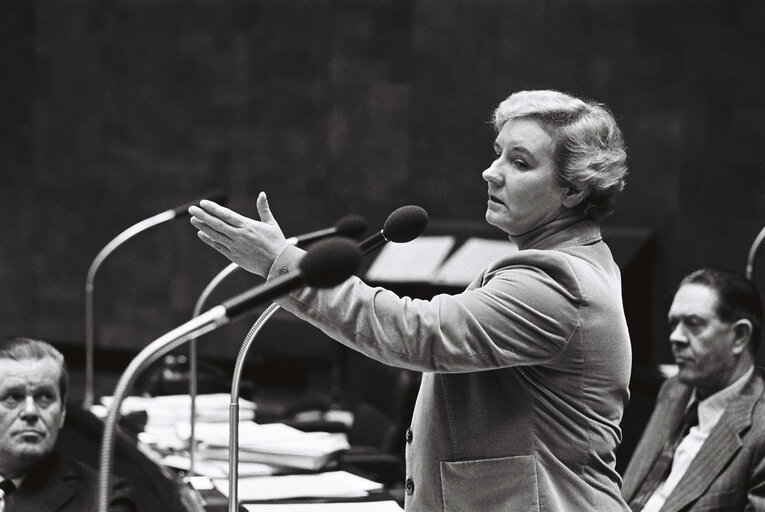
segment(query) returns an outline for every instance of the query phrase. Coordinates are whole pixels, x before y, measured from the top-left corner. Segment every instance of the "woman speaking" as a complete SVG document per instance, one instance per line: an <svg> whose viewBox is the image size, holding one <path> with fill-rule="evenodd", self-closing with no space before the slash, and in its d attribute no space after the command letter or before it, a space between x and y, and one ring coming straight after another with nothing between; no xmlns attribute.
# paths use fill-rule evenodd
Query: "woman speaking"
<svg viewBox="0 0 765 512"><path fill-rule="evenodd" d="M462 293L419 300L401 297L384 288L368 286L355 276L329 290L300 289L276 301L282 308L315 325L341 343L383 363L424 372L406 448L407 467L405 507L406 511L629 511L620 494L621 480L615 469L615 450L621 438L620 421L627 401L631 362L630 342L622 304L620 272L600 234L598 220L611 211L615 194L622 190L627 171L624 139L607 107L552 90L518 91L500 103L494 114L496 160L481 174L488 187L487 222L505 231L518 248L487 267ZM242 267L269 280L296 269L304 251L288 244L271 212L264 192L256 198L260 221L247 218L207 200L189 209L201 239Z"/></svg>

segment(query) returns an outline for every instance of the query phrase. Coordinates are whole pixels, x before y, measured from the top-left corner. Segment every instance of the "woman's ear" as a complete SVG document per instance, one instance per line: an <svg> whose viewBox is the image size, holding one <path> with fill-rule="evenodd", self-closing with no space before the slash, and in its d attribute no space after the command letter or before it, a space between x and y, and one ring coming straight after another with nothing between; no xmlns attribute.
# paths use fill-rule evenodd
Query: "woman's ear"
<svg viewBox="0 0 765 512"><path fill-rule="evenodd" d="M563 206L567 208L575 208L586 198L587 194L587 189L588 188L584 187L580 190L578 190L573 188L569 188L566 194L563 199Z"/></svg>

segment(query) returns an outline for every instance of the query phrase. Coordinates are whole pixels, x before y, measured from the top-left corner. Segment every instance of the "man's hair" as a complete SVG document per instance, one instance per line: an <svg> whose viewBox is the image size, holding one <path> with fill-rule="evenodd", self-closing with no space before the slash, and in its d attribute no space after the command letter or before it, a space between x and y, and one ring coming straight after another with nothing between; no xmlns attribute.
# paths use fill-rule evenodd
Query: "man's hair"
<svg viewBox="0 0 765 512"><path fill-rule="evenodd" d="M697 284L704 285L714 290L718 297L716 313L721 320L727 322L734 322L741 319L749 320L752 325L752 333L750 341L754 355L760 346L763 320L763 309L760 295L754 283L741 274L726 269L708 268L701 268L687 275L681 282L679 286L687 284Z"/></svg>
<svg viewBox="0 0 765 512"><path fill-rule="evenodd" d="M0 359L9 359L17 361L51 359L58 364L60 369L59 388L62 404L66 404L69 382L68 370L63 355L54 347L45 341L24 337L16 336L8 338L0 342Z"/></svg>
<svg viewBox="0 0 765 512"><path fill-rule="evenodd" d="M622 133L609 109L604 104L583 100L562 92L551 90L517 91L499 104L492 117L495 129L498 133L508 120L519 118L533 119L540 123L555 141L556 178L560 184L572 191L585 192L578 208L591 218L606 217L614 208L614 196L624 188L627 171L627 157L625 144Z"/></svg>

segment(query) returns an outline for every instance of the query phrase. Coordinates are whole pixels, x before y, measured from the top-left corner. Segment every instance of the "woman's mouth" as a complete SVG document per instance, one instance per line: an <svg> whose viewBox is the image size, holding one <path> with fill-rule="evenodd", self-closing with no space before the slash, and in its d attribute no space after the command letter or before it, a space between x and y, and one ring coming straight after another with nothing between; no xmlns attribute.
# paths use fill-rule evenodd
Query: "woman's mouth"
<svg viewBox="0 0 765 512"><path fill-rule="evenodd" d="M501 205L504 205L504 203L494 195L489 195L489 202Z"/></svg>

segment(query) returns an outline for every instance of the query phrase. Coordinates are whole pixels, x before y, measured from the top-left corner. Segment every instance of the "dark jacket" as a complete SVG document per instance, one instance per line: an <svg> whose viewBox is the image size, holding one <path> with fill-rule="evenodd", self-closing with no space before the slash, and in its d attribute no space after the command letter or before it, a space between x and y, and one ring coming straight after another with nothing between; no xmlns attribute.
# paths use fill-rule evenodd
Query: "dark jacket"
<svg viewBox="0 0 765 512"><path fill-rule="evenodd" d="M31 469L18 489L6 498L5 512L95 512L98 507L98 475L95 470L75 460L63 457L54 452ZM109 512L137 512L130 485L125 479L114 478Z"/></svg>

